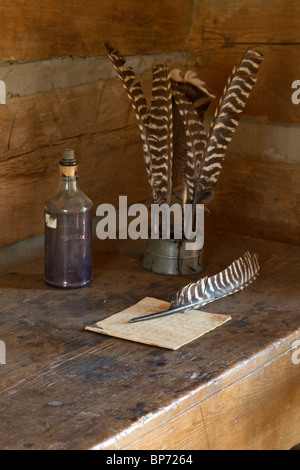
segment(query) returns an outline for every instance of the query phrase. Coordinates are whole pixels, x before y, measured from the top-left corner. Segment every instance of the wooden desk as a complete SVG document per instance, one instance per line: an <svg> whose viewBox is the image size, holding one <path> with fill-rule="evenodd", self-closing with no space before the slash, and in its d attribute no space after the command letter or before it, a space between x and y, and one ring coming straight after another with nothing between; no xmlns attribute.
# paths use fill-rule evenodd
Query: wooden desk
<svg viewBox="0 0 300 470"><path fill-rule="evenodd" d="M0 445L1 449L200 449L288 449L300 442L300 364L294 364L297 352L295 340L300 339L300 288L300 247L224 234L206 235L206 257L206 274L211 275L224 268L247 249L258 251L262 273L254 285L239 293L208 306L207 311L232 315L232 320L216 330L176 351L172 351L104 336L85 331L84 327L133 304L149 295L168 301L181 285L196 278L167 277L144 271L140 264L145 242L123 241L95 242L94 282L88 287L76 290L59 290L46 286L42 279L42 262L32 263L0 277L0 339L6 343L6 365L0 365L1 382L0 401L1 418Z"/></svg>

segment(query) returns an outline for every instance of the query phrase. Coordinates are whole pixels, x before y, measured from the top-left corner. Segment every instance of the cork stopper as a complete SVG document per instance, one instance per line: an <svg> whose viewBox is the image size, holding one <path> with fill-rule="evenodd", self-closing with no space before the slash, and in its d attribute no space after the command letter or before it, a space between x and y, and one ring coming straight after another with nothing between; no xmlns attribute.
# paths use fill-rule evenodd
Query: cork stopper
<svg viewBox="0 0 300 470"><path fill-rule="evenodd" d="M60 163L59 161L60 169L60 170L63 176L72 177L77 177L77 161L75 157L75 153L74 150L68 149L67 149L62 152L62 157Z"/></svg>

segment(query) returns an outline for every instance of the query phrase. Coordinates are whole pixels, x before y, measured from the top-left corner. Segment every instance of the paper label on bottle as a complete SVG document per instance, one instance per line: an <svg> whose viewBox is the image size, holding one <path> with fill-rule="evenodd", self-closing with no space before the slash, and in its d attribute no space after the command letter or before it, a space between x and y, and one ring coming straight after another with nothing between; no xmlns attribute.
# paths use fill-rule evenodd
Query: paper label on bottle
<svg viewBox="0 0 300 470"><path fill-rule="evenodd" d="M57 218L53 218L51 215L46 213L45 216L45 223L47 227L55 229L57 228Z"/></svg>

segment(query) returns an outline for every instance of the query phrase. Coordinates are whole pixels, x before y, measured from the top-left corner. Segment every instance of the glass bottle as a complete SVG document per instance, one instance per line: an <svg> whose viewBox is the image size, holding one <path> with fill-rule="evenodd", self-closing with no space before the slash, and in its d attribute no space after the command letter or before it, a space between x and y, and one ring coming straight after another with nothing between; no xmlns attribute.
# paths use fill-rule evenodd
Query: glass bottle
<svg viewBox="0 0 300 470"><path fill-rule="evenodd" d="M59 165L60 180L57 190L46 200L44 208L45 223L44 228L45 239L44 268L44 279L46 283L53 286L69 288L81 287L89 284L92 278L92 209L93 205L89 198L79 189L77 182L77 162L73 150L64 150Z"/></svg>

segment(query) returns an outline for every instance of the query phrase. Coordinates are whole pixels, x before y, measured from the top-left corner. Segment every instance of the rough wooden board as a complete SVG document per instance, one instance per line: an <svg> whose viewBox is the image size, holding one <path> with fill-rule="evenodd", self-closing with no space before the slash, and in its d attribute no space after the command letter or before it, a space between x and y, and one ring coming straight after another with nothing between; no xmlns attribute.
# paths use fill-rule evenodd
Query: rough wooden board
<svg viewBox="0 0 300 470"><path fill-rule="evenodd" d="M142 143L136 119L132 113L130 103L118 77L103 85L102 81L96 84L84 85L65 90L23 98L9 100L9 105L2 105L0 112L0 175L2 183L0 189L0 214L5 223L0 235L0 247L43 233L43 203L56 188L58 183L58 164L63 148L73 148L78 158L79 166L78 170L80 187L92 200L95 208L103 202L118 205L118 196L123 194L128 195L128 205L147 198L150 194L143 157ZM6 194L10 194L8 203Z"/></svg>
<svg viewBox="0 0 300 470"><path fill-rule="evenodd" d="M168 309L171 304L154 298L146 297L138 303L95 324L87 327L84 329L107 335L160 347L175 350L216 328L232 318L228 315L213 314L197 310L186 312L185 314L179 313L164 317L152 319L145 322L129 323L129 319Z"/></svg>
<svg viewBox="0 0 300 470"><path fill-rule="evenodd" d="M252 236L289 243L300 244L300 211L299 207L300 189L300 166L296 163L278 161L259 157L233 158L226 156L222 172L215 193L215 197L210 206L213 216L205 219L205 229L226 230Z"/></svg>
<svg viewBox="0 0 300 470"><path fill-rule="evenodd" d="M171 0L153 0L141 3L137 0L90 0L86 2L77 1L45 0L42 3L36 0L29 2L11 0L1 2L0 11L2 22L2 39L0 47L0 57L2 61L9 60L28 60L62 56L80 56L105 54L104 43L109 41L121 50L124 54L151 53L174 50L183 50L186 44L193 4L191 1L179 0L175 2Z"/></svg>
<svg viewBox="0 0 300 470"><path fill-rule="evenodd" d="M206 275L212 275L221 270L247 249L258 251L262 273L254 284L239 293L210 304L208 311L215 313L231 312L232 321L175 351L146 345L85 331L84 327L122 310L149 295L159 299L170 299L183 284L181 276L163 276L143 270L141 265L145 244L143 240L95 240L94 279L90 286L76 290L58 290L44 284L42 263L25 264L0 277L1 298L0 337L6 344L7 363L1 367L0 402L1 416L0 449L78 449L107 448L124 449L147 435L154 445L157 441L160 448L167 442L169 449L193 447L204 440L197 416L201 415L203 401L215 396L227 425L232 426L232 434L217 414L214 427L212 415L208 416L209 438L207 443L212 450L220 435L229 445L244 437L243 447L263 439L264 433L276 437L280 426L280 434L290 447L299 442L295 424L298 416L299 398L296 376L299 365L293 365L290 351L294 341L299 340L299 305L300 247L214 232L207 234L205 245ZM246 394L250 401L243 400L245 387L240 393L233 422L226 418L227 403L217 396L223 389L229 398L229 386L239 383L257 370L264 370L265 364L276 363L279 356L287 354L286 373L279 374L274 366L274 378L266 377L265 388L260 385L261 395L269 404L254 426L252 401L255 410L258 396L248 388ZM240 406L247 406L248 420L239 420L240 414L245 415ZM198 275L188 276L188 283L196 280ZM274 390L279 393L275 402L270 396L276 397ZM267 417L271 408L272 418ZM175 432L180 428L181 436Z"/></svg>
<svg viewBox="0 0 300 470"><path fill-rule="evenodd" d="M264 53L264 60L260 68L257 83L252 92L243 114L253 116L257 121L264 122L299 125L299 109L291 101L291 83L299 77L300 68L299 53L299 14L300 4L295 0L278 0L272 3L260 0L245 1L225 0L212 1L208 0L195 0L194 20L190 27L189 47L190 67L196 70L200 77L206 84L208 90L219 99L233 66L237 65L242 55L248 47L255 47ZM211 108L212 114L218 102L217 98Z"/></svg>
<svg viewBox="0 0 300 470"><path fill-rule="evenodd" d="M182 413L152 431L123 447L122 450L151 450L155 449L166 450L170 449L175 450L251 450L267 449L286 450L290 449L294 442L298 442L300 425L299 395L296 394L300 384L300 376L295 366L291 362L290 351L263 366L245 377L193 407ZM109 446L102 448L108 450ZM269 384L274 380L272 386Z"/></svg>

